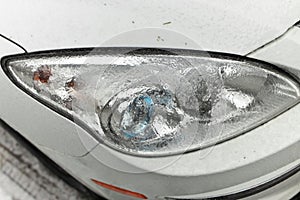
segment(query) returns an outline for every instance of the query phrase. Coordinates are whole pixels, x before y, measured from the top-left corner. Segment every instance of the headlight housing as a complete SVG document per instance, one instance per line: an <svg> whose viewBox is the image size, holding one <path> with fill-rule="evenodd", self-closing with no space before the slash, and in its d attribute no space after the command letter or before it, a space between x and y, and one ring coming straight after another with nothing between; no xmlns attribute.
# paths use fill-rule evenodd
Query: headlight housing
<svg viewBox="0 0 300 200"><path fill-rule="evenodd" d="M299 84L290 75L270 64L247 58L225 54L199 51L164 49L110 48L100 48L98 49L85 49L54 51L19 55L5 58L2 63L5 71L14 83L30 95L84 128L97 139L107 145L122 152L143 156L157 156L170 155L207 147L228 140L262 124L299 102Z"/></svg>

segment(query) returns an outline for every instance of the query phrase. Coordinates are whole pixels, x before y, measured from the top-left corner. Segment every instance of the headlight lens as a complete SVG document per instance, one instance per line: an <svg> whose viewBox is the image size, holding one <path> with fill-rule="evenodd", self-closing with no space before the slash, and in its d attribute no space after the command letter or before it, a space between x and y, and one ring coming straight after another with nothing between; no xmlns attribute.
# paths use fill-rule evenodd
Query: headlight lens
<svg viewBox="0 0 300 200"><path fill-rule="evenodd" d="M4 69L11 79L20 87L28 93L58 112L72 119L91 133L96 138L109 146L121 151L138 155L149 156L155 156L168 155L207 147L239 135L269 120L297 103L299 99L299 84L287 74L272 65L250 59L222 54L183 50L168 50L120 48L103 48L97 49L71 50L29 54L4 58Z"/></svg>

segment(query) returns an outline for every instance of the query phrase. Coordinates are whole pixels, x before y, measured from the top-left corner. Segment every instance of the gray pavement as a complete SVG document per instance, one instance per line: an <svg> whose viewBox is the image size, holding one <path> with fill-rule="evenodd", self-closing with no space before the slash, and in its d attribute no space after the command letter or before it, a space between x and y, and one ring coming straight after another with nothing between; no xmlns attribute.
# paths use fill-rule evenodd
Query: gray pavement
<svg viewBox="0 0 300 200"><path fill-rule="evenodd" d="M84 200L88 199L86 195L82 194L78 191L71 187L41 164L37 158L32 155L29 151L22 146L0 125L0 200L76 200Z"/></svg>

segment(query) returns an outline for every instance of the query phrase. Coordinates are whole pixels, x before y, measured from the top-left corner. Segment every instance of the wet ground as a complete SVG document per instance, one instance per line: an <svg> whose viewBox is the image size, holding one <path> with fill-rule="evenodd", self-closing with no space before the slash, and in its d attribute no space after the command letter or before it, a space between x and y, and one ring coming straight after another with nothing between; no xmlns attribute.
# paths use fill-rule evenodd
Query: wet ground
<svg viewBox="0 0 300 200"><path fill-rule="evenodd" d="M85 200L89 199L87 195L81 193L67 184L48 169L33 155L21 145L0 125L0 200L36 200L34 199L43 200Z"/></svg>

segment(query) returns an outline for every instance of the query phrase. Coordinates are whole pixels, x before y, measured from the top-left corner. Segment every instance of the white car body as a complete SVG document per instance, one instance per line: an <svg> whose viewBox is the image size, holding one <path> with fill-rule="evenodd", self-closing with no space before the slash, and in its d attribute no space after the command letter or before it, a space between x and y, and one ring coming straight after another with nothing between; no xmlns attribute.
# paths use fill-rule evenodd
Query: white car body
<svg viewBox="0 0 300 200"><path fill-rule="evenodd" d="M300 18L300 2L296 0L265 1L251 0L242 1L178 0L149 1L131 0L90 1L70 0L60 1L13 0L2 2L3 8L0 13L1 21L1 34L20 44L28 52L57 49L112 46L155 47L180 48L222 52L244 55L288 67L293 72L300 70L300 28L294 25ZM299 104L268 122L240 136L212 147L177 156L157 157L153 158L139 157L118 152L100 143L80 127L34 99L15 86L2 70L0 70L0 118L21 134L44 153L91 190L109 199L131 199L132 197L103 188L91 181L93 179L145 195L149 199L162 199L166 197L182 199L193 199L210 198L231 195L256 188L300 167L300 125L298 121L300 114ZM251 199L289 199L300 191L300 172L295 172L291 177L273 186L246 198ZM0 57L24 52L24 50L4 38L0 38Z"/></svg>

